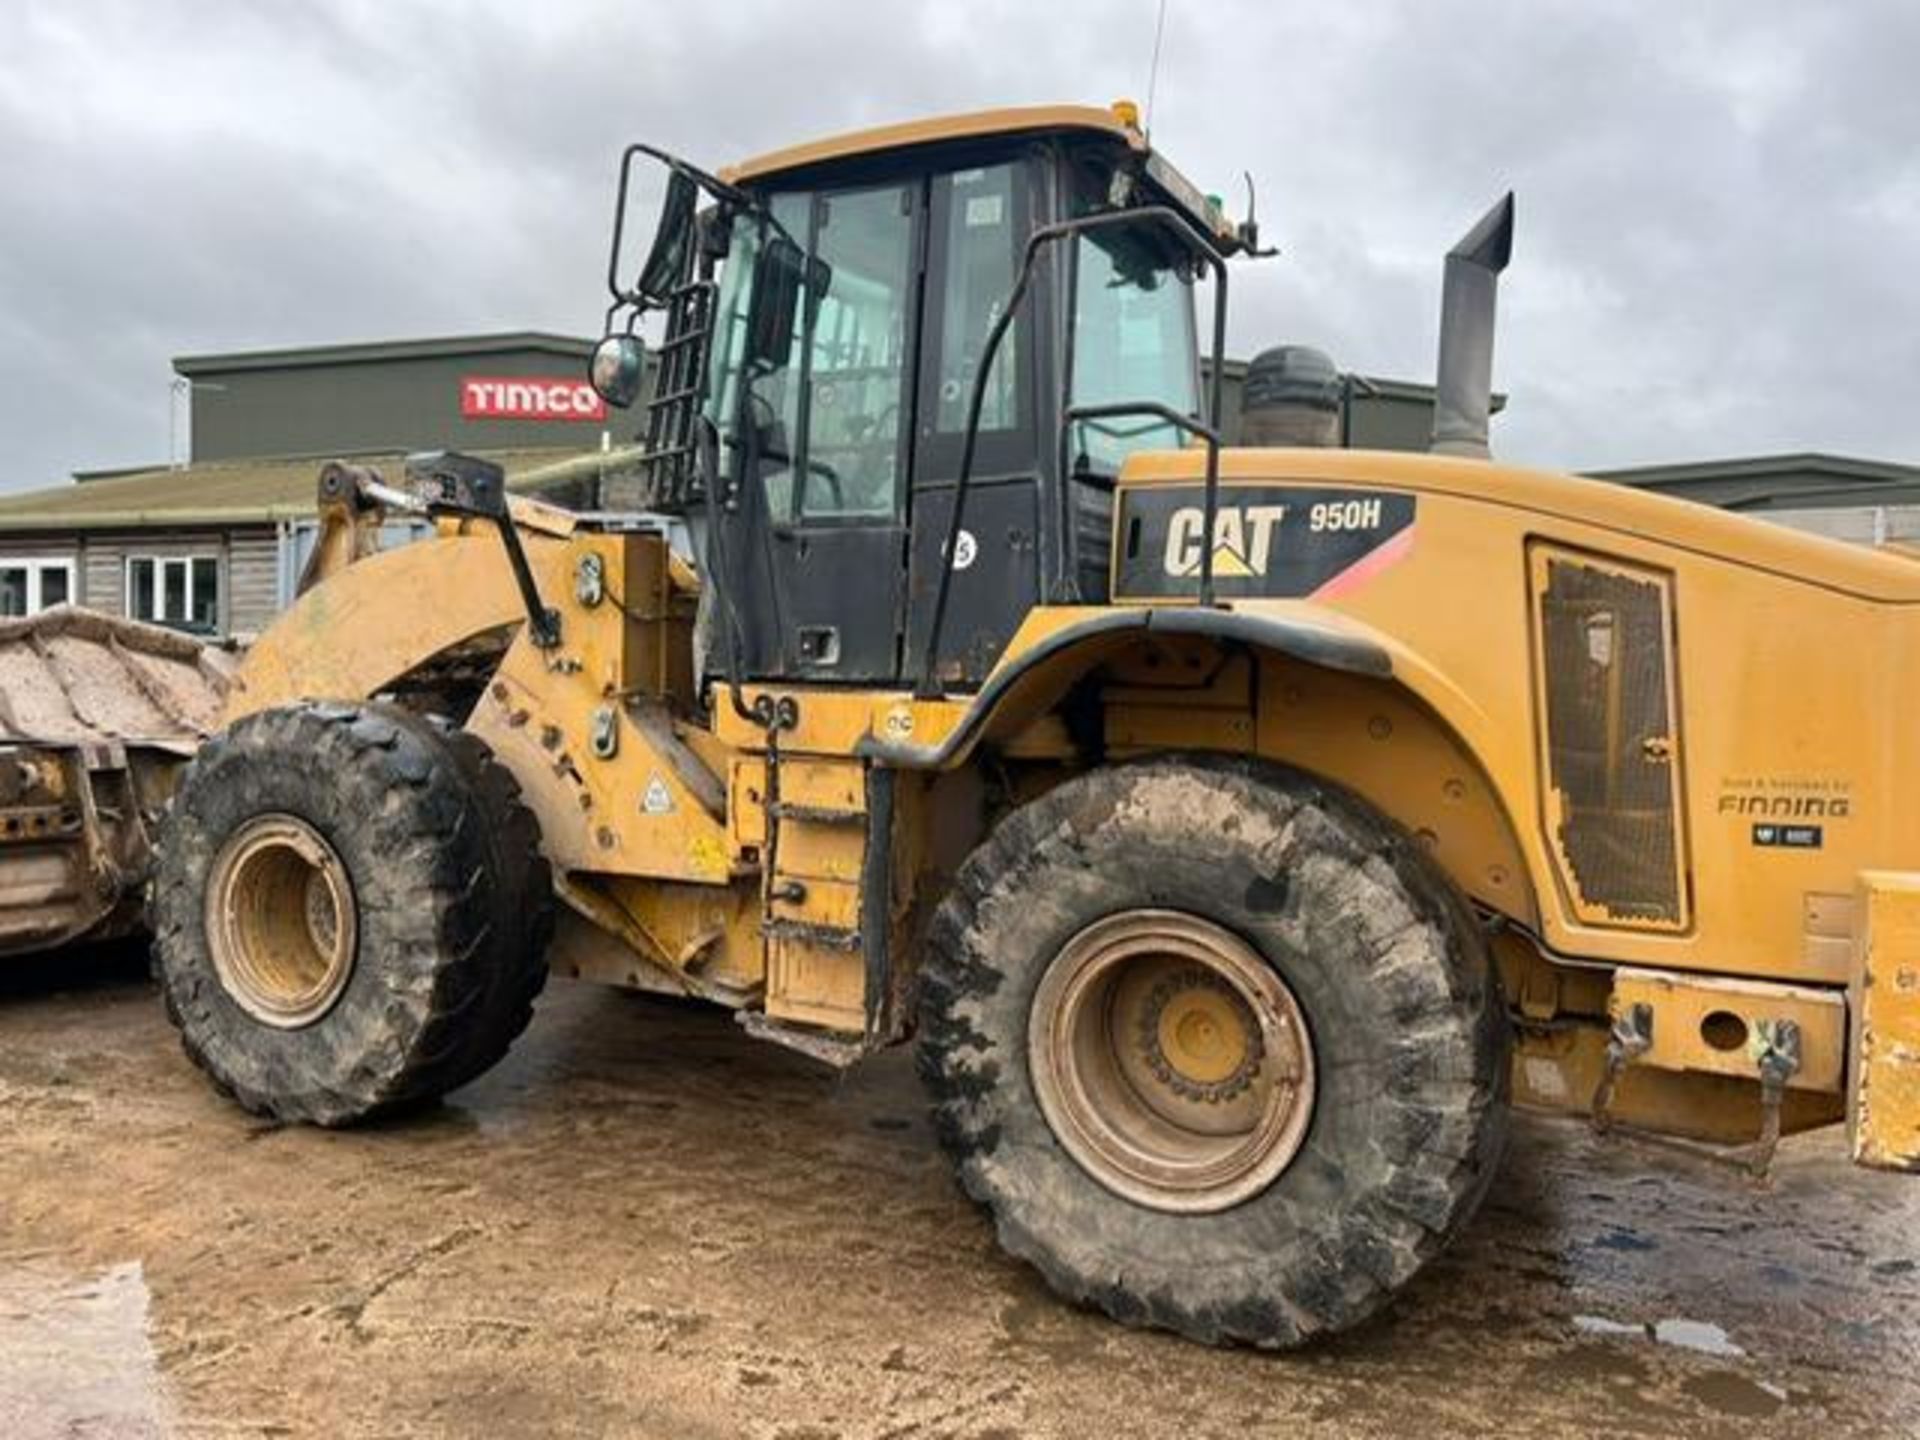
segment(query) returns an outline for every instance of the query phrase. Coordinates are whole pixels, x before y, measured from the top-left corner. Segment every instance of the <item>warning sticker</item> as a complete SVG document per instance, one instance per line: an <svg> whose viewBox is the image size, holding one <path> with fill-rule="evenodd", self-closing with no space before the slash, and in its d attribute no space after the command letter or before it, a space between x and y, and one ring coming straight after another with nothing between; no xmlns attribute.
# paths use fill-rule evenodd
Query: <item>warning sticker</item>
<svg viewBox="0 0 1920 1440"><path fill-rule="evenodd" d="M1001 226L1003 215L1003 197L997 194L988 194L968 198L965 208L965 225L970 228Z"/></svg>
<svg viewBox="0 0 1920 1440"><path fill-rule="evenodd" d="M675 808L671 792L661 776L657 773L650 776L642 796L641 807L643 813L656 816L671 814Z"/></svg>

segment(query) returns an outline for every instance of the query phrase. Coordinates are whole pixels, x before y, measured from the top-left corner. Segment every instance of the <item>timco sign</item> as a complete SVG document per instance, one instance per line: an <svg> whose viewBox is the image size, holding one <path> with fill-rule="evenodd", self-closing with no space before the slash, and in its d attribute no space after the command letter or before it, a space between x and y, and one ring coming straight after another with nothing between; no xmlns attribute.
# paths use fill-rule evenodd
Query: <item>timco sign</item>
<svg viewBox="0 0 1920 1440"><path fill-rule="evenodd" d="M511 377L467 376L460 380L461 414L466 419L501 419L588 422L604 421L606 414L605 403L587 381L550 377Z"/></svg>

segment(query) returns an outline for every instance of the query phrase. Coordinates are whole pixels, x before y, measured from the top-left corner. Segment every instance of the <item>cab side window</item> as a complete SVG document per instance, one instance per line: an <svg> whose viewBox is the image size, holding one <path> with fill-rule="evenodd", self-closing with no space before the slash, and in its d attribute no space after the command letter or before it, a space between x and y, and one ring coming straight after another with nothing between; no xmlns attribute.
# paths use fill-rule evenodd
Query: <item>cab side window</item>
<svg viewBox="0 0 1920 1440"><path fill-rule="evenodd" d="M892 186L820 197L815 204L814 254L828 287L805 313L806 385L806 468L797 511L801 516L892 518L899 509L902 466L902 413L911 366L907 350L913 294L913 196L907 187Z"/></svg>
<svg viewBox="0 0 1920 1440"><path fill-rule="evenodd" d="M938 176L935 181L934 211L943 235L946 264L940 306L934 425L940 433L961 435L989 333L1001 314L1016 275L1015 171L1006 164ZM1017 317L997 354L982 403L980 427L983 433L1016 430L1021 424L1021 317Z"/></svg>
<svg viewBox="0 0 1920 1440"><path fill-rule="evenodd" d="M1017 274L1032 212L1032 164L1025 159L933 175L930 186L929 235L928 340L920 385L918 485L942 485L956 477L973 387L980 375L989 333L1001 316ZM994 358L983 395L974 466L975 477L1030 475L1036 462L1032 317L1040 312L1031 294L1016 313Z"/></svg>

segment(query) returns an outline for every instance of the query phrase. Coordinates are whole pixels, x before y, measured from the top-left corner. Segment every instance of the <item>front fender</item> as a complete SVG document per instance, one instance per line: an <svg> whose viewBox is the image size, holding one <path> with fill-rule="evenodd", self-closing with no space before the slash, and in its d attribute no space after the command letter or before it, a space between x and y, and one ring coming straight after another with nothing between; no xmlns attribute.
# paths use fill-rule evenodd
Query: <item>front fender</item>
<svg viewBox="0 0 1920 1440"><path fill-rule="evenodd" d="M524 619L526 613L499 538L490 528L441 534L358 560L306 592L255 641L235 675L223 716L223 725L257 711L305 699L367 699L448 648ZM541 593L556 596L567 581L568 545L562 540L522 531L522 541Z"/></svg>

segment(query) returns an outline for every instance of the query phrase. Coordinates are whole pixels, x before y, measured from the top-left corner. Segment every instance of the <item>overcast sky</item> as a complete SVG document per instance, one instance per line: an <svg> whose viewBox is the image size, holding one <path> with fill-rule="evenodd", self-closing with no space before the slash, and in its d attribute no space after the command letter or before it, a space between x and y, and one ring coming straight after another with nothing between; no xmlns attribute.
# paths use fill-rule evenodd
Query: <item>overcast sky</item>
<svg viewBox="0 0 1920 1440"><path fill-rule="evenodd" d="M855 4L832 0L242 4L15 0L0 48L0 491L57 483L72 469L166 460L173 354L525 328L587 333L598 327L613 164L622 143L642 137L712 164L848 127L993 104L1145 97L1157 0ZM1504 187L1520 196L1516 252L1503 289L1495 382L1512 396L1494 438L1502 457L1568 469L1804 449L1920 460L1920 168L1920 4L1899 0L1619 3L1170 0L1153 127L1156 144L1202 186L1240 201L1243 168L1258 178L1265 234L1284 254L1237 270L1231 349L1241 356L1282 340L1321 344L1346 368L1407 379L1432 378L1442 252Z"/></svg>

